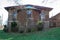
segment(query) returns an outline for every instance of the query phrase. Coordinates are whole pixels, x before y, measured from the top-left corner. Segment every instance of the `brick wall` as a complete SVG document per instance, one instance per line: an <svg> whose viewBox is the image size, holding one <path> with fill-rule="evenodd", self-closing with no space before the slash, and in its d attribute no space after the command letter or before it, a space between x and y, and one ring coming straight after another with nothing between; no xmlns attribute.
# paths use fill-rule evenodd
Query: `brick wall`
<svg viewBox="0 0 60 40"><path fill-rule="evenodd" d="M39 19L39 14L40 14L37 10L33 10L32 16L33 16L35 22L37 22Z"/></svg>
<svg viewBox="0 0 60 40"><path fill-rule="evenodd" d="M19 29L20 31L20 29L24 29L26 26L26 24L27 21L30 22L31 25L32 23L33 22L33 25L35 23L36 24L38 20L42 20L40 19L40 15L38 14L40 14L42 10L34 9L30 9L28 10L32 10L32 15L31 13L33 20L33 21L29 21L27 19L27 11L28 9L21 8L17 7L18 8L14 7L16 8L11 8L13 9L9 8L8 12L9 12L8 16L9 16L8 20L11 21L12 21L12 13L15 11L17 11L17 21L19 22L17 22ZM45 14L45 24L43 25L46 25L47 28L49 21L48 23L49 19L49 11L47 10L42 9L45 11L43 11ZM10 31L11 26L11 22L8 23L9 29ZM32 27L33 26L28 25L27 27L30 27L28 26ZM27 23L28 24L30 23Z"/></svg>

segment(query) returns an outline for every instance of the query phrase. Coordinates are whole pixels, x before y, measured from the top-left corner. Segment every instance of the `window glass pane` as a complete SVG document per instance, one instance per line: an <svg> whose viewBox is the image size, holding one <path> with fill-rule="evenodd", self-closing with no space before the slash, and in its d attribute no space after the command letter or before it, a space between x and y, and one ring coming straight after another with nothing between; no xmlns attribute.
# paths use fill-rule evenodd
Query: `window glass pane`
<svg viewBox="0 0 60 40"><path fill-rule="evenodd" d="M17 14L17 12L13 12L13 20L16 20Z"/></svg>
<svg viewBox="0 0 60 40"><path fill-rule="evenodd" d="M42 22L45 18L45 13L41 13L40 15L41 17Z"/></svg>
<svg viewBox="0 0 60 40"><path fill-rule="evenodd" d="M27 10L27 17L30 18L31 18L32 10Z"/></svg>
<svg viewBox="0 0 60 40"><path fill-rule="evenodd" d="M31 14L33 12L31 10L27 10L27 14Z"/></svg>

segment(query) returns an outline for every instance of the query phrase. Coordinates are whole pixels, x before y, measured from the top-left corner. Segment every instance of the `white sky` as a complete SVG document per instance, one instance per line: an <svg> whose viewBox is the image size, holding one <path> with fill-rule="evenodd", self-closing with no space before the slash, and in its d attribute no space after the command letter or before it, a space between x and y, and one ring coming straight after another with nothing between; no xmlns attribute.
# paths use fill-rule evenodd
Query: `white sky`
<svg viewBox="0 0 60 40"><path fill-rule="evenodd" d="M51 17L55 15L60 12L60 0L45 0L45 2L42 0L18 0L18 1L21 5L24 4L22 5L26 4L30 4L42 6L45 6L55 8L49 13L49 17ZM0 15L4 14L3 15L3 24L6 24L6 21L8 17L7 14L8 16L8 12L3 8L9 6L18 5L12 0L0 0ZM43 2L45 3L42 3Z"/></svg>

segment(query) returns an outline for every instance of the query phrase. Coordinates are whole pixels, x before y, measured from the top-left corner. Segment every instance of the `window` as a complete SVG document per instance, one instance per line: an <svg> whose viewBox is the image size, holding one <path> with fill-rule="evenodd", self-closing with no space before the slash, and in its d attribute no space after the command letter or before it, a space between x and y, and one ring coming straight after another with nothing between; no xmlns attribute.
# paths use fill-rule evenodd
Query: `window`
<svg viewBox="0 0 60 40"><path fill-rule="evenodd" d="M31 18L32 10L27 10L27 17L30 18Z"/></svg>
<svg viewBox="0 0 60 40"><path fill-rule="evenodd" d="M17 12L13 12L13 13L12 17L13 15L13 20L16 20L17 16Z"/></svg>
<svg viewBox="0 0 60 40"><path fill-rule="evenodd" d="M45 13L41 13L40 16L41 17L41 21L43 21L45 18Z"/></svg>

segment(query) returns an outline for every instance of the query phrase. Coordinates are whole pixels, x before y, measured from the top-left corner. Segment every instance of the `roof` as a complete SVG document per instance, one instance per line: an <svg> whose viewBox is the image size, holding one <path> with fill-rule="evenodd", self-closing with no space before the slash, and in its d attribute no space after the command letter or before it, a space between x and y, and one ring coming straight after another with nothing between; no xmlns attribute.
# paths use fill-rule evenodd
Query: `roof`
<svg viewBox="0 0 60 40"><path fill-rule="evenodd" d="M45 10L51 11L53 8L41 6L33 5L32 5L29 4L24 6L32 6L38 9Z"/></svg>
<svg viewBox="0 0 60 40"><path fill-rule="evenodd" d="M36 9L41 10L39 9L44 10L50 11L54 8L52 8L41 6L33 5L27 4L29 5L20 5L23 7L24 6L27 10L27 8L30 9L28 8ZM19 6L12 6L8 7L5 7L6 10L9 10L9 8L16 7L21 7Z"/></svg>
<svg viewBox="0 0 60 40"><path fill-rule="evenodd" d="M28 9L37 9L35 7L31 6L26 6L23 8Z"/></svg>
<svg viewBox="0 0 60 40"><path fill-rule="evenodd" d="M60 16L60 13L59 13L54 16L49 19L54 19L59 16Z"/></svg>

